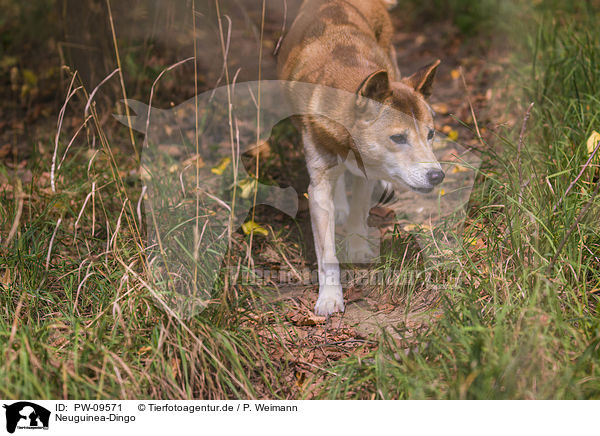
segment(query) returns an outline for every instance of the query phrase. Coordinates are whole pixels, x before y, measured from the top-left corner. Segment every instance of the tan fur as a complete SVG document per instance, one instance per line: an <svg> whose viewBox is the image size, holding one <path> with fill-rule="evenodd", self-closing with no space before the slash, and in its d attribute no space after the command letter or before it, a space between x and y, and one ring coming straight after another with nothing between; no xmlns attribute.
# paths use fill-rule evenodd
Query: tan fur
<svg viewBox="0 0 600 436"><path fill-rule="evenodd" d="M327 315L344 309L334 237L335 229L333 218L337 212L333 197L343 192L338 180L344 171L340 161L357 177L352 189L364 196L352 205L353 212L348 224L360 237L365 234L373 179L383 179L396 186L403 184L419 191L429 191L440 181L432 182L431 172L443 173L431 150L432 112L425 100L429 96L438 61L434 62L409 77L402 79L396 62L395 51L391 43L393 31L388 9L396 4L396 0L305 0L288 34L285 38L278 56L278 75L281 80L292 82L290 97L294 101L293 82L304 82L318 85L308 100L315 112L328 115L305 115L296 117L295 123L301 132L310 177L309 202L319 269L319 298L315 310L317 314ZM367 256L369 249L361 238L356 238L349 248L354 253ZM334 102L330 101L332 93L324 91L322 86L346 91ZM393 140L399 135L406 139L406 147Z"/></svg>

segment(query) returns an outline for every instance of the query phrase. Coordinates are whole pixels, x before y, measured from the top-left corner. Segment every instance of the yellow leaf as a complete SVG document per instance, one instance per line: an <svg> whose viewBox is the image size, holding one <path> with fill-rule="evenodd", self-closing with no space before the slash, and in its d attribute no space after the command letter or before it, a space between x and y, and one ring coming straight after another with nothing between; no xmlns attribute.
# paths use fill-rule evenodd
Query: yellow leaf
<svg viewBox="0 0 600 436"><path fill-rule="evenodd" d="M448 133L447 135L448 139L452 141L456 141L458 138L458 132L455 130L451 129Z"/></svg>
<svg viewBox="0 0 600 436"><path fill-rule="evenodd" d="M217 175L222 175L225 170L229 165L231 161L231 157L224 157L219 163L217 166L212 168L211 172Z"/></svg>
<svg viewBox="0 0 600 436"><path fill-rule="evenodd" d="M431 231L432 227L426 224L417 225L413 224L408 224L403 227L404 231L410 232L418 230L419 231Z"/></svg>
<svg viewBox="0 0 600 436"><path fill-rule="evenodd" d="M460 71L458 69L455 69L451 70L451 76L453 80L457 80L460 76Z"/></svg>
<svg viewBox="0 0 600 436"><path fill-rule="evenodd" d="M592 154L597 145L600 140L600 135L597 131L593 131L587 141L587 148L588 154ZM598 152L597 151L596 157L598 156Z"/></svg>
<svg viewBox="0 0 600 436"><path fill-rule="evenodd" d="M255 179L246 179L238 183L238 185L241 190L240 197L245 199L249 198L252 193L253 193L255 189L257 184L257 180Z"/></svg>
<svg viewBox="0 0 600 436"><path fill-rule="evenodd" d="M468 172L469 170L469 169L463 166L459 165L455 165L452 170L451 172L454 173Z"/></svg>
<svg viewBox="0 0 600 436"><path fill-rule="evenodd" d="M444 189L441 189L440 192L440 196L444 196L446 193Z"/></svg>
<svg viewBox="0 0 600 436"><path fill-rule="evenodd" d="M250 220L242 225L242 229L245 234L247 235L253 232L256 233L264 235L262 236L266 236L268 235L268 231L264 228L254 221Z"/></svg>
<svg viewBox="0 0 600 436"><path fill-rule="evenodd" d="M473 246L477 245L478 239L476 237L472 237L465 240L466 243L472 246Z"/></svg>

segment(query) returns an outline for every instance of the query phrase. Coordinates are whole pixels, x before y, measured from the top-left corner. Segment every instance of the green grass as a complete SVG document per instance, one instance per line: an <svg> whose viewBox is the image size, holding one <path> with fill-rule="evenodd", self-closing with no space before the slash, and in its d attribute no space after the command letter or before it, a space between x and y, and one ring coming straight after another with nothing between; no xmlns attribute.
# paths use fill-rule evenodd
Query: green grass
<svg viewBox="0 0 600 436"><path fill-rule="evenodd" d="M598 364L599 322L596 293L600 290L600 226L597 218L600 200L591 197L598 180L598 163L589 167L555 213L554 208L589 157L585 142L593 130L599 128L600 104L597 92L600 80L597 16L570 11L556 18L555 9L540 8L535 16L537 33L532 35L527 47L528 62L517 66L514 82L524 88L523 102L535 102L519 155L520 122L497 141L493 150L485 153L487 159L471 200L470 231L480 228L486 247L466 258L456 286L446 294L443 315L439 321L402 347L384 337L372 360L356 359L342 362L333 369L342 377L329 380L322 396L332 398L376 395L382 398L512 399L517 398L598 398L600 391ZM596 205L580 220L559 254L556 249L585 206L591 200ZM548 269L554 257L557 261Z"/></svg>
<svg viewBox="0 0 600 436"><path fill-rule="evenodd" d="M330 360L310 373L310 390L298 389L295 357L288 354L289 340L298 340L280 305L272 306L250 287L220 285L207 309L187 320L166 313L149 293L139 245L145 235L137 231L135 209L141 188L140 180L126 176L136 163L123 152L111 160L106 144L87 172L90 157L82 151L68 157L61 170L58 194L49 191L49 158L41 152L28 159L34 182L23 188L23 206L17 234L0 255L0 398L303 398L462 398L477 399L552 398L600 398L598 293L600 289L600 233L598 199L572 232L567 233L591 198L599 176L598 163L589 167L557 209L552 211L588 158L586 141L593 129L600 131L600 56L598 14L560 2L542 2L532 10L518 12L528 17L526 38L516 43L521 52L508 81L519 96L507 96L497 104L508 105L517 123L485 145L483 166L469 205L464 241L474 238L484 241L477 249L465 242L458 272L432 271L445 280L437 317L420 330L397 326L403 342L384 332L376 345L339 360ZM0 166L0 181L5 189L0 191L0 225L3 245L19 209L19 184L13 170ZM75 232L75 223L94 182L98 188L93 216L89 201ZM535 102L520 147L522 119L530 102ZM248 240L241 235L234 235L243 253ZM54 232L50 265L46 269L46 260ZM384 265L397 265L398 259L390 258ZM123 209L124 197L132 207ZM568 235L564 248L556 250Z"/></svg>

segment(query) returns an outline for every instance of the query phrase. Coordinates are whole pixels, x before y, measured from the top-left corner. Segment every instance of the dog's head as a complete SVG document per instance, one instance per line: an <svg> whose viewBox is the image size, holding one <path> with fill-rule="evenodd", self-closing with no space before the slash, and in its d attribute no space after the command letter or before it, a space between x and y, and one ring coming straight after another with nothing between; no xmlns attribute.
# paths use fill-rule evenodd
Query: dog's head
<svg viewBox="0 0 600 436"><path fill-rule="evenodd" d="M379 173L379 177L388 181L397 186L403 184L418 192L429 192L444 180L444 174L440 165L433 153L432 144L435 135L432 110L425 100L430 96L435 73L440 61L438 60L399 82L391 82L387 71L379 71L372 74L365 80L358 92L356 107L355 130L352 135L364 163L373 170Z"/></svg>

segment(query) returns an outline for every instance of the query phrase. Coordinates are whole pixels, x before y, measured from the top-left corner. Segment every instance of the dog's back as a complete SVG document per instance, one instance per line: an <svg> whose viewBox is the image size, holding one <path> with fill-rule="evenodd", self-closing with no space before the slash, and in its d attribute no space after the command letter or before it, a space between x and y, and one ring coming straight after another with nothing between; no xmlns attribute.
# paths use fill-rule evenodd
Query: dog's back
<svg viewBox="0 0 600 436"><path fill-rule="evenodd" d="M381 70L390 71L395 77L397 68L391 54L391 41L393 30L387 9L390 3L382 0L306 0L283 43L278 56L278 75L281 80L287 80L314 83L354 92L360 87L362 80L374 71ZM399 76L391 79L399 80Z"/></svg>

